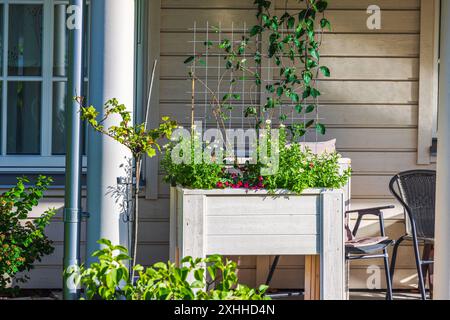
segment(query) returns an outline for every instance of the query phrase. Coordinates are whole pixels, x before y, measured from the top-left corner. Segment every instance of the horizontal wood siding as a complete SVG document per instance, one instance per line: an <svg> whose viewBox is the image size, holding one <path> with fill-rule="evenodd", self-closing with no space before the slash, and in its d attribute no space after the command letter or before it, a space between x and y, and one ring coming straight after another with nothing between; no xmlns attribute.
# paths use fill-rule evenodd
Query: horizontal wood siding
<svg viewBox="0 0 450 320"><path fill-rule="evenodd" d="M324 139L337 138L337 146L344 156L352 159L354 174L352 181L352 209L389 204L395 204L396 208L385 212L388 235L394 238L400 236L404 230L402 209L389 193L388 184L391 176L399 171L431 167L417 165L417 153L420 40L420 0L341 0L331 1L327 16L332 21L333 31L325 34L322 50L322 62L330 67L332 73L331 78L320 81L320 88L324 93L321 99L321 115L330 130ZM185 125L190 123L189 87L183 58L190 54L192 50L187 44L192 38L190 30L195 20L199 26L208 23L230 27L232 21L237 26L255 23L253 0L162 0L161 41L161 75L160 112L175 118ZM283 257L278 270L274 275L273 286L277 288L303 288L304 257ZM411 248L407 243L400 251L395 281L396 288L407 288L415 285L416 281ZM368 265L382 266L382 261L352 262L350 284L351 288L365 288L369 276ZM367 7L376 4L382 9L382 30L370 30L366 27ZM244 268L247 283L264 277L257 276L269 270L258 270L257 261L262 259L245 257L246 261ZM156 210L162 214L167 207L169 190L160 177L160 186L159 190L161 207ZM378 221L369 217L361 228L361 235L372 235L377 233ZM276 7L278 14L284 11L285 0L276 0ZM297 1L288 1L288 10L298 9ZM224 221L228 229L239 228ZM232 115L238 117L240 111L236 110ZM218 72L212 69L209 76ZM381 272L382 283L384 287L384 276Z"/></svg>
<svg viewBox="0 0 450 320"><path fill-rule="evenodd" d="M352 209L392 204L397 206L385 212L387 232L391 238L399 237L404 229L402 209L389 193L388 184L390 177L396 172L412 169L425 169L434 167L417 165L418 90L420 47L420 0L341 0L331 1L328 16L333 21L333 31L325 35L322 50L323 62L331 67L332 77L320 82L323 93L321 113L329 127L329 134L324 138L337 138L337 146L344 156L352 159L354 172L352 180ZM189 86L184 59L193 50L188 44L192 37L190 30L194 22L226 25L233 21L238 25L246 21L248 26L255 22L253 0L161 0L160 114L170 116L185 124L189 123ZM140 262L147 265L160 260L169 260L169 187L162 182L162 172L159 172L159 199L142 201L139 255ZM61 214L48 230L56 246L55 254L44 259L32 272L32 280L27 287L60 287L63 230ZM303 288L304 257L282 257L271 286L277 288ZM269 268L269 259L250 257L233 257L240 265L239 276L243 282L253 286L264 280ZM395 288L410 288L417 285L412 249L407 242L400 250L395 280ZM360 261L351 263L350 288L367 288L368 266L382 267L382 261ZM366 29L367 7L374 4L382 8L382 30L370 30ZM63 204L62 192L56 192L41 204L35 215L49 207L57 207L61 212ZM361 227L361 235L374 235L377 231L377 221L369 216ZM222 220L230 234L240 226L227 223L225 217L213 217ZM285 0L276 0L277 10L283 11ZM289 11L298 7L297 1L290 0L288 4ZM381 272L381 280L384 287L384 276ZM273 221L269 214L267 222ZM220 230L212 230L219 235Z"/></svg>

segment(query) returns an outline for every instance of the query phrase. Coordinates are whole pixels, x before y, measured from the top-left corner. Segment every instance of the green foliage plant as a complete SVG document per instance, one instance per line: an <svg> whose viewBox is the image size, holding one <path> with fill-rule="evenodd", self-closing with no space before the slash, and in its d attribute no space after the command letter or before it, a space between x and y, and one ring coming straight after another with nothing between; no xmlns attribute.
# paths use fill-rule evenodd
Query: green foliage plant
<svg viewBox="0 0 450 320"><path fill-rule="evenodd" d="M133 206L134 210L133 225L134 232L132 241L133 253L132 266L136 265L137 238L139 215L138 206L139 199L142 162L145 155L151 158L157 155L157 151L161 151L160 143L159 141L165 138L170 138L172 132L177 126L176 122L172 121L167 117L163 117L161 122L157 128L148 130L146 123L133 125L131 113L127 109L125 105L120 103L117 99L113 98L106 102L104 106L104 114L102 118L94 106L85 107L81 106L82 119L88 122L91 127L96 131L111 138L129 149L133 157L135 169L130 179L135 182L133 190L133 197L134 201ZM105 128L104 124L106 120L114 116L118 116L120 120L120 124ZM80 104L82 103L81 98L74 98L79 100Z"/></svg>
<svg viewBox="0 0 450 320"><path fill-rule="evenodd" d="M0 195L0 292L7 292L13 281L16 283L23 283L30 279L26 273L32 269L35 262L40 260L46 255L53 253L54 249L51 242L45 234L45 229L49 224L51 219L55 214L55 210L53 209L47 211L37 218L32 220L29 215L33 208L36 207L51 183L53 179L43 176L39 176L34 186L27 187L26 184L30 182L27 178L22 178L18 179L17 185L6 192Z"/></svg>
<svg viewBox="0 0 450 320"><path fill-rule="evenodd" d="M218 126L225 130L225 122L227 118L227 111L233 108L233 104L245 98L236 90L236 86L240 80L252 80L256 87L263 86L263 81L261 72L265 56L277 67L279 79L267 84L264 89L268 99L260 105L247 105L245 115L257 129L262 127L266 121L274 121L275 111L280 108L284 109L278 117L283 124L291 113L291 109L300 115L309 118L317 108L317 100L321 95L317 81L320 75L327 77L331 77L331 70L320 62L321 55L320 50L324 30L331 30L331 25L325 14L329 1L321 0L296 0L304 5L296 13L286 9L280 16L272 9L273 1L261 0L255 0L254 3L257 8L257 17L260 22L249 30L249 36L242 36L241 41L232 41L223 34L219 44L206 40L204 44L207 48L206 52L216 49L223 53L224 61L223 73L219 77L218 91L223 92L222 85L228 86L228 92L223 96L209 86L196 72L196 66L207 65L206 58L207 53L201 53L194 56L189 56L184 62L190 66L189 75L192 82L192 92L195 92L196 85L200 84L206 91L210 98L212 110ZM320 134L326 134L326 127L316 119L310 119L304 122L290 124L291 129L296 131L299 136L304 136L309 130L314 129ZM250 44L258 43L263 39L268 39L262 43L262 48L257 48L250 54ZM195 98L192 94L192 119L194 119L195 107ZM215 33L222 32L216 27L212 27ZM256 68L249 67L251 60L255 64ZM293 106L286 111L286 105Z"/></svg>
<svg viewBox="0 0 450 320"><path fill-rule="evenodd" d="M218 127L225 133L229 112L237 102L244 99L236 88L240 80L253 80L253 87L264 89L267 100L258 105L252 103L246 106L244 115L256 130L267 129L276 122L274 118L279 109L280 134L284 137L279 141L280 150L276 147L271 151L279 155L280 161L276 170L270 170L271 174L259 174L270 167L258 157L256 165L234 165L242 174L230 175L224 164L196 163L173 163L168 151L162 163L166 173L165 181L188 188L210 189L215 188L223 188L268 189L273 192L277 189L287 190L299 194L307 188L339 188L345 185L351 174L350 170L341 171L339 163L340 155L334 152L320 155L316 155L310 150L301 147L298 142L303 140L306 134L312 131L320 135L326 134L326 128L317 115L318 99L322 94L318 86L318 79L322 77L326 78L331 76L331 70L321 63L321 55L320 51L325 30L331 30L331 24L326 15L328 0L292 0L302 4L297 11L288 10L287 0L285 10L273 10L274 1L262 0L255 0L258 22L238 41L228 38L218 27L212 27L213 32L221 33L220 42L205 41L206 52L190 56L183 62L190 66L189 75L192 85L192 127L194 126L195 110L195 92L198 85L205 89ZM201 75L197 75L198 66L208 67L207 56L212 50L220 52L224 60L218 80L217 91L206 83ZM275 67L277 80L267 83L262 80L262 70L268 66L263 62L268 60ZM286 124L288 118L288 114L295 114L303 121ZM270 150L272 143L270 139L267 143ZM261 140L256 148L261 149ZM225 142L228 151L230 146Z"/></svg>
<svg viewBox="0 0 450 320"><path fill-rule="evenodd" d="M341 157L338 153L334 152L330 153L315 154L309 148L302 148L299 143L286 144L286 138L287 134L285 128L280 127L280 142L279 167L275 174L264 177L265 188L273 192L279 189L284 190L288 190L299 194L308 188L315 188L338 189L343 187L348 181L351 175L351 169L342 170L339 161Z"/></svg>
<svg viewBox="0 0 450 320"><path fill-rule="evenodd" d="M236 272L237 266L235 262L228 260L224 260L221 256L215 255L202 259L184 258L179 267L172 263L157 263L147 269L137 264L134 268L139 275L138 279L134 284L131 280L126 265L130 259L126 247L113 245L109 240L103 239L98 242L103 245L103 249L95 252L94 256L98 258L98 262L92 264L89 268L81 267L65 271L72 276L75 285L84 288L84 299L91 300L265 300L269 299L265 294L269 287L263 285L256 289L252 289L244 285L239 284Z"/></svg>

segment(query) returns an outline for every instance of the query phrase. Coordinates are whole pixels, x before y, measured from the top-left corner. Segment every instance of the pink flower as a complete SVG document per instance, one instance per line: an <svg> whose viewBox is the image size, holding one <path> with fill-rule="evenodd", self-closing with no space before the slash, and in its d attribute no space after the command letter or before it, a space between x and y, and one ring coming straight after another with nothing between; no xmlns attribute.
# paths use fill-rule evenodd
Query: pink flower
<svg viewBox="0 0 450 320"><path fill-rule="evenodd" d="M244 185L244 188L249 189L249 184L247 181Z"/></svg>

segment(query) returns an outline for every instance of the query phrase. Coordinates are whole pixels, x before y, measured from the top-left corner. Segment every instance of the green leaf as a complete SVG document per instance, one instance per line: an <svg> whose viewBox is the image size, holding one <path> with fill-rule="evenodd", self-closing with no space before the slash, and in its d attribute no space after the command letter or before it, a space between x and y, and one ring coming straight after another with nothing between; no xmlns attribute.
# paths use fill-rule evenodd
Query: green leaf
<svg viewBox="0 0 450 320"><path fill-rule="evenodd" d="M320 70L325 77L330 77L331 75L330 69L329 68L325 66L321 66L320 69Z"/></svg>
<svg viewBox="0 0 450 320"><path fill-rule="evenodd" d="M331 24L329 20L325 18L322 18L320 24L321 24L321 28L323 29L327 28L330 32L332 30L331 28Z"/></svg>
<svg viewBox="0 0 450 320"><path fill-rule="evenodd" d="M266 91L270 93L271 93L275 92L275 88L274 85L270 84L269 83L266 87Z"/></svg>
<svg viewBox="0 0 450 320"><path fill-rule="evenodd" d="M194 62L195 56L191 56L187 58L184 62L184 64L188 64L192 62L193 60Z"/></svg>
<svg viewBox="0 0 450 320"><path fill-rule="evenodd" d="M208 272L210 276L213 281L216 279L216 270L215 266L211 265L212 266L208 266L207 269Z"/></svg>
<svg viewBox="0 0 450 320"><path fill-rule="evenodd" d="M245 117L247 118L251 116L255 116L257 113L257 108L255 107L248 107L245 112Z"/></svg>
<svg viewBox="0 0 450 320"><path fill-rule="evenodd" d="M322 13L323 12L327 9L328 5L327 1L319 1L316 3L316 7L318 11L318 12Z"/></svg>
<svg viewBox="0 0 450 320"><path fill-rule="evenodd" d="M284 92L284 88L280 86L280 87L277 88L277 96L280 97L282 96Z"/></svg>
<svg viewBox="0 0 450 320"><path fill-rule="evenodd" d="M317 122L316 127L317 132L321 134L321 135L325 135L326 133L326 129L325 125L321 124L322 123L318 123Z"/></svg>
<svg viewBox="0 0 450 320"><path fill-rule="evenodd" d="M127 255L125 254L121 254L115 257L117 259L115 260L122 261L127 261L132 259Z"/></svg>
<svg viewBox="0 0 450 320"><path fill-rule="evenodd" d="M267 102L265 106L266 109L273 109L275 106L275 102L273 98L267 98Z"/></svg>
<svg viewBox="0 0 450 320"><path fill-rule="evenodd" d="M309 85L312 79L312 73L309 71L304 71L303 74L303 79L306 85Z"/></svg>
<svg viewBox="0 0 450 320"><path fill-rule="evenodd" d="M316 49L312 48L310 48L309 51L310 55L317 60L319 60L320 57L319 56L318 50L317 52Z"/></svg>
<svg viewBox="0 0 450 320"><path fill-rule="evenodd" d="M306 88L303 92L303 99L306 99L311 96L311 87L306 87Z"/></svg>
<svg viewBox="0 0 450 320"><path fill-rule="evenodd" d="M225 94L222 99L223 103L224 102L230 99L232 95L229 93L227 94Z"/></svg>
<svg viewBox="0 0 450 320"><path fill-rule="evenodd" d="M290 17L288 20L287 25L288 29L292 29L294 27L295 23L295 19L294 17Z"/></svg>
<svg viewBox="0 0 450 320"><path fill-rule="evenodd" d="M305 113L306 111L306 113L310 113L314 111L315 109L315 105L309 105L306 109Z"/></svg>
<svg viewBox="0 0 450 320"><path fill-rule="evenodd" d="M154 266L155 269L158 269L167 270L167 265L165 263L159 262L160 263L156 263Z"/></svg>
<svg viewBox="0 0 450 320"><path fill-rule="evenodd" d="M99 244L104 245L108 247L111 247L112 245L111 241L107 239L101 239L96 242Z"/></svg>
<svg viewBox="0 0 450 320"><path fill-rule="evenodd" d="M311 89L311 96L315 98L316 98L321 95L320 91L316 90L318 89L312 88Z"/></svg>
<svg viewBox="0 0 450 320"><path fill-rule="evenodd" d="M295 110L299 113L301 113L303 110L303 106L300 104L299 104L295 106Z"/></svg>

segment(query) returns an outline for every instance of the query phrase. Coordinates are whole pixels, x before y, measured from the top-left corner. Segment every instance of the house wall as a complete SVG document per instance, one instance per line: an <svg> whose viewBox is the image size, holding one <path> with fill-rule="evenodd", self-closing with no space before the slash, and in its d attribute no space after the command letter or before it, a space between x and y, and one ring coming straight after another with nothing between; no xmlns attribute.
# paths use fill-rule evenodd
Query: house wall
<svg viewBox="0 0 450 320"><path fill-rule="evenodd" d="M352 159L354 174L352 180L352 209L394 204L397 208L385 212L387 232L391 238L398 238L404 230L402 210L389 193L388 183L392 175L402 170L435 168L432 166L418 166L417 160L420 41L420 0L332 0L326 16L332 21L333 32L325 34L322 50L323 63L329 66L332 72L332 77L321 82L320 87L322 92L320 113L329 129L326 138L337 138L337 148L344 156ZM256 21L253 0L161 0L160 47L160 97L159 114L173 117L182 123L188 123L189 111L189 86L183 61L191 52L188 41L193 37L189 30L194 24L203 25L208 21L212 25L230 26L231 20L242 27L243 21L252 26ZM140 262L147 265L159 260L168 260L169 238L169 187L160 181L163 173L159 172L158 199L142 201L139 254ZM56 253L37 265L28 287L59 287L62 256L62 224L60 215L49 228L49 233L55 241ZM271 285L277 289L303 288L304 257L283 257ZM246 284L255 285L264 282L272 257L236 257L240 265L240 277ZM395 288L409 288L417 284L412 247L405 243L400 249L395 280ZM350 288L366 288L369 276L368 269L369 264L382 268L382 261L363 261L351 263ZM382 30L368 30L366 26L367 6L377 3L382 9ZM62 207L64 193L56 190L40 205L40 209L50 206ZM360 228L363 235L376 235L378 225L376 220L368 218ZM276 10L284 10L284 0L276 0ZM289 0L288 5L291 9L298 6L297 1ZM384 274L380 275L384 287Z"/></svg>

